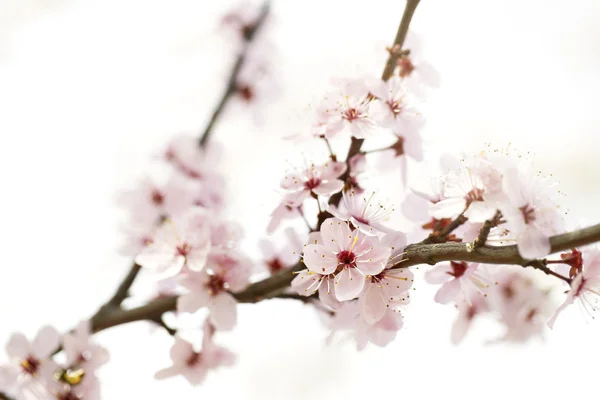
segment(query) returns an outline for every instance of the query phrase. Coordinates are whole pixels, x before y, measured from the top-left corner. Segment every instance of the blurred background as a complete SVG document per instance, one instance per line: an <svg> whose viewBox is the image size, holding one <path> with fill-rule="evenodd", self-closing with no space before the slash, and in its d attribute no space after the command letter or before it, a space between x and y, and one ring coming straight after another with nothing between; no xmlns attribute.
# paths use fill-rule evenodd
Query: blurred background
<svg viewBox="0 0 600 400"><path fill-rule="evenodd" d="M114 252L122 240L118 226L123 217L113 202L116 194L137 180L173 134L201 132L223 88L235 53L219 29L219 20L236 2L117 0L0 0L0 175L2 211L0 301L0 342L16 329L32 336L41 325L49 323L64 331L88 316L109 296L131 263ZM546 338L522 346L485 344L496 332L481 323L458 348L450 344L450 327L456 311L432 302L433 289L419 282L398 338L386 348L369 347L359 354L347 340L328 347L323 343L327 333L311 308L295 302L276 300L241 307L238 328L216 339L238 354L237 365L211 374L203 385L191 389L183 380L153 381L153 372L167 365L171 338L161 331L151 335L145 323L124 326L100 333L97 339L111 351L112 361L100 370L104 399L147 398L342 399L372 396L479 399L562 398L597 393L595 361L600 357L599 327L575 307L564 313ZM436 164L439 151L478 151L487 143L533 152L538 168L558 179L567 196L562 199L572 221L600 221L600 170L595 163L600 152L598 104L600 93L600 2L593 0L502 0L422 0L410 27L424 38L423 56L437 68L443 81L440 89L430 93L420 107L428 122L423 132L428 160ZM280 138L300 131L312 104L319 100L331 78L380 74L386 55L384 47L392 41L405 4L401 1L274 0L269 31L269 59L276 88L258 110L231 103L213 135L225 145L222 167L228 178L231 201L227 216L245 225L249 249L265 233L266 219L278 200L276 188L289 160L300 158L296 146Z"/></svg>

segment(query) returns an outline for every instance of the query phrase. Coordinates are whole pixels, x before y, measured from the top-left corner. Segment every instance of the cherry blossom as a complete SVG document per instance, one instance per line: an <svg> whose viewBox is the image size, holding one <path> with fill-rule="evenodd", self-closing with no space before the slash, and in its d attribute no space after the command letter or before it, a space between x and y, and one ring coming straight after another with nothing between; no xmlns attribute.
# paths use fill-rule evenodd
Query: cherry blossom
<svg viewBox="0 0 600 400"><path fill-rule="evenodd" d="M368 236L359 231L352 232L347 222L335 218L331 218L324 221L321 227L322 244L310 244L304 247L304 262L312 273L322 275L335 275L334 281L335 285L335 297L340 301L350 300L357 297L364 288L368 276L376 275L382 272L391 253L391 249L380 244L376 237Z"/></svg>
<svg viewBox="0 0 600 400"><path fill-rule="evenodd" d="M418 131L422 124L422 119L419 112L415 110L410 101L410 96L405 89L403 81L398 77L394 77L386 81L378 80L370 87L370 91L378 100L372 105L377 108L374 113L376 118L383 127L391 128L400 133L408 134L413 133L418 134Z"/></svg>
<svg viewBox="0 0 600 400"><path fill-rule="evenodd" d="M591 314L596 311L598 302L600 297L600 249L596 245L584 249L581 255L582 269L571 282L570 289L564 302L556 311L552 317L548 322L548 326L552 328L558 316L570 305L578 301L586 312Z"/></svg>
<svg viewBox="0 0 600 400"><path fill-rule="evenodd" d="M42 398L45 392L43 383L52 377L46 371L53 368L53 362L50 358L53 352L59 347L61 337L54 327L44 326L39 330L35 339L31 343L22 333L14 333L10 338L6 346L6 351L11 364L0 366L0 390L13 394L20 400L29 398L31 396Z"/></svg>
<svg viewBox="0 0 600 400"><path fill-rule="evenodd" d="M251 262L239 253L232 250L213 251L208 258L207 270L199 272L189 272L181 283L190 292L179 297L177 304L178 312L194 312L203 307L208 307L210 320L215 327L220 330L230 330L235 326L237 318L237 301L230 292L235 292L243 289L248 283L252 267Z"/></svg>
<svg viewBox="0 0 600 400"><path fill-rule="evenodd" d="M476 316L480 315L488 310L488 306L485 297L479 296L475 296L467 301L463 299L457 303L458 309L458 314L456 319L452 326L451 333L451 342L456 345L462 341L468 332Z"/></svg>
<svg viewBox="0 0 600 400"><path fill-rule="evenodd" d="M154 236L153 242L144 248L140 254L136 257L135 262L145 268L149 268L168 275L176 275L185 266L193 271L199 271L204 267L211 244L210 239L210 228L206 222L207 218L204 210L200 208L194 208L178 219L169 219L162 223Z"/></svg>
<svg viewBox="0 0 600 400"><path fill-rule="evenodd" d="M219 163L222 152L222 148L213 142L203 148L198 147L198 139L194 136L182 134L174 137L170 142L163 154L163 158L182 174L191 179L210 182L210 186L222 188L222 179L215 170L215 166Z"/></svg>
<svg viewBox="0 0 600 400"><path fill-rule="evenodd" d="M77 325L76 329L72 332L65 334L63 340L63 346L66 356L67 365L72 366L76 366L84 370L86 375L91 374L99 367L109 361L109 354L107 350L101 346L92 342L91 337L92 334L90 321L82 321Z"/></svg>
<svg viewBox="0 0 600 400"><path fill-rule="evenodd" d="M175 342L171 348L170 355L172 362L171 366L158 371L155 375L155 379L165 379L180 375L184 377L191 385L198 385L204 381L209 370L217 369L222 366L231 366L235 360L235 355L214 343L211 337L207 338L206 329L201 350L196 350L192 344L178 336L175 337Z"/></svg>
<svg viewBox="0 0 600 400"><path fill-rule="evenodd" d="M290 192L285 198L284 203L291 207L296 207L302 204L303 201L312 194L316 196L318 195L329 196L341 191L344 185L344 181L336 179L346 171L346 164L341 162L335 162L331 161L319 166L313 164L309 167L303 169L286 176L281 183L281 187Z"/></svg>
<svg viewBox="0 0 600 400"><path fill-rule="evenodd" d="M270 216L270 219L267 228L267 233L271 234L275 231L284 220L289 219L294 219L301 216L300 210L301 210L300 206L291 206L285 203L285 198L284 202L279 204L273 211Z"/></svg>
<svg viewBox="0 0 600 400"><path fill-rule="evenodd" d="M425 88L436 88L440 86L440 76L436 69L428 62L423 60L422 55L422 43L420 35L411 31L407 36L404 48L408 49L397 59L398 75L406 81L406 85L412 92L422 97L425 93Z"/></svg>
<svg viewBox="0 0 600 400"><path fill-rule="evenodd" d="M299 261L303 246L300 238L296 231L291 228L287 228L284 232L287 237L287 244L280 249L276 249L272 242L264 239L259 242L259 247L263 255L264 262L271 274L277 273L294 265Z"/></svg>
<svg viewBox="0 0 600 400"><path fill-rule="evenodd" d="M348 129L353 137L365 139L367 137L372 136L377 125L373 119L371 108L371 103L368 98L369 90L366 81L361 79L354 80L340 80L335 83L338 89L326 96L320 108L325 110L326 115L329 115L329 124L333 125L332 131L336 133L340 131L340 124L343 126L341 130Z"/></svg>
<svg viewBox="0 0 600 400"><path fill-rule="evenodd" d="M559 232L562 228L562 216L547 181L534 174L528 169L522 168L508 168L503 175L503 190L507 200L500 203L499 207L506 222L503 228L507 230L510 237L515 239L520 253L524 258L536 258L543 257L550 253L550 244L549 237Z"/></svg>
<svg viewBox="0 0 600 400"><path fill-rule="evenodd" d="M383 226L380 222L385 221L389 218L394 209L376 196L375 192L367 192L357 193L353 190L348 191L343 191L341 204L339 208L330 204L328 211L333 215L339 219L347 221L363 232L370 235L382 232L390 232L391 230Z"/></svg>
<svg viewBox="0 0 600 400"><path fill-rule="evenodd" d="M430 206L431 215L436 219L454 218L463 213L471 222L483 222L493 217L498 209L497 204L498 193L501 192L502 174L498 171L486 160L481 157L474 157L464 161L463 165L451 172L446 178L444 188L443 199Z"/></svg>
<svg viewBox="0 0 600 400"><path fill-rule="evenodd" d="M360 319L357 320L356 333L357 350L362 350L366 347L368 343L372 343L379 347L384 347L394 340L398 332L403 326L403 317L401 313L396 310L387 309L383 317L373 324L370 324Z"/></svg>
<svg viewBox="0 0 600 400"><path fill-rule="evenodd" d="M471 299L473 293L480 293L484 295L492 282L491 276L480 268L480 264L476 263L456 262L452 261L447 263L441 263L426 272L425 277L426 282L433 284L442 284L434 298L435 301L442 304L447 304L455 301L459 298Z"/></svg>

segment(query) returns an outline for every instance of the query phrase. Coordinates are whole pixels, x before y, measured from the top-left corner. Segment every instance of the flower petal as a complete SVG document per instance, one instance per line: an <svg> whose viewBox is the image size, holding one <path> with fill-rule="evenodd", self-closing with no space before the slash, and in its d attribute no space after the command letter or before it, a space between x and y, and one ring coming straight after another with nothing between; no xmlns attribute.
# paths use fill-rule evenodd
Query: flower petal
<svg viewBox="0 0 600 400"><path fill-rule="evenodd" d="M212 301L209 306L210 312L210 318L212 322L217 330L230 330L235 326L237 319L237 301L231 294L223 292L212 298Z"/></svg>
<svg viewBox="0 0 600 400"><path fill-rule="evenodd" d="M333 273L337 269L338 261L336 255L330 250L323 246L311 244L304 247L304 262L308 269L312 272L325 275Z"/></svg>
<svg viewBox="0 0 600 400"><path fill-rule="evenodd" d="M21 360L26 358L31 352L31 346L27 338L21 333L13 333L6 345L6 352L10 358L16 358Z"/></svg>
<svg viewBox="0 0 600 400"><path fill-rule="evenodd" d="M439 289L435 295L434 300L439 303L443 304L447 304L453 302L457 297L460 292L461 286L461 281L458 279L452 279L452 280L443 284Z"/></svg>
<svg viewBox="0 0 600 400"><path fill-rule="evenodd" d="M381 320L384 316L388 307L388 303L386 300L386 296L382 287L380 287L378 283L368 282L366 288L359 300L361 312L361 315L370 326Z"/></svg>
<svg viewBox="0 0 600 400"><path fill-rule="evenodd" d="M177 300L177 312L186 312L193 313L202 308L208 305L210 300L210 296L207 290L200 290L181 295Z"/></svg>
<svg viewBox="0 0 600 400"><path fill-rule="evenodd" d="M448 218L452 218L459 215L465 209L466 203L465 199L458 197L452 197L438 202L430 205L429 211L432 216L438 219Z"/></svg>
<svg viewBox="0 0 600 400"><path fill-rule="evenodd" d="M517 240L518 249L521 256L524 258L530 259L543 257L549 254L551 249L549 237L533 226L529 224L520 235Z"/></svg>
<svg viewBox="0 0 600 400"><path fill-rule="evenodd" d="M337 251L341 251L349 249L353 240L356 235L351 231L347 222L334 218L326 219L321 226L321 236L323 241L323 245L329 249Z"/></svg>
<svg viewBox="0 0 600 400"><path fill-rule="evenodd" d="M340 192L344 186L344 182L340 180L336 179L335 180L325 181L320 184L316 187L311 190L318 195L328 196Z"/></svg>
<svg viewBox="0 0 600 400"><path fill-rule="evenodd" d="M344 301L353 299L357 297L363 289L365 284L366 278L358 271L354 268L344 268L335 278L335 292L336 298L340 301Z"/></svg>

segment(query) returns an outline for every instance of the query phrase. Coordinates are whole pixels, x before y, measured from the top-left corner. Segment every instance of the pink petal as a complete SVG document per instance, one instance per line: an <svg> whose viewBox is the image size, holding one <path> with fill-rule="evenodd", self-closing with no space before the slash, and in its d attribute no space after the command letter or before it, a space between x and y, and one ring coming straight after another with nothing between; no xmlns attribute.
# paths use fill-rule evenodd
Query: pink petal
<svg viewBox="0 0 600 400"><path fill-rule="evenodd" d="M44 326L39 330L37 335L32 345L32 349L33 355L42 360L48 357L59 347L60 343L61 336L58 331L54 328L50 326Z"/></svg>
<svg viewBox="0 0 600 400"><path fill-rule="evenodd" d="M312 272L325 275L333 273L336 269L338 264L337 256L325 247L320 245L311 244L304 247L304 262L308 269Z"/></svg>
<svg viewBox="0 0 600 400"><path fill-rule="evenodd" d="M229 293L223 292L212 298L212 302L209 306L210 312L210 318L212 322L217 330L230 330L235 326L237 319L237 300Z"/></svg>
<svg viewBox="0 0 600 400"><path fill-rule="evenodd" d="M570 305L574 303L574 297L569 293L564 303L560 305L554 314L551 318L547 323L548 327L552 329L555 322L559 314L563 311ZM582 276L580 274L580 276L578 278Z"/></svg>
<svg viewBox="0 0 600 400"><path fill-rule="evenodd" d="M206 367L203 365L198 365L191 368L186 368L182 374L183 376L191 385L195 386L200 384L204 381L206 377L207 371Z"/></svg>
<svg viewBox="0 0 600 400"><path fill-rule="evenodd" d="M310 195L310 191L306 189L297 192L291 193L284 196L283 203L288 206L293 207L297 207L301 205L306 198Z"/></svg>
<svg viewBox="0 0 600 400"><path fill-rule="evenodd" d="M388 270L384 272L384 277L381 282L385 293L388 297L387 301L397 300L403 297L406 292L411 288L414 278L413 273L407 269L397 269L395 270Z"/></svg>
<svg viewBox="0 0 600 400"><path fill-rule="evenodd" d="M344 221L334 218L326 219L321 226L321 236L323 241L323 245L329 249L337 251L341 251L349 249L355 236L350 229L348 224Z"/></svg>
<svg viewBox="0 0 600 400"><path fill-rule="evenodd" d="M31 346L27 338L21 333L13 333L6 345L6 352L10 358L16 358L20 360L25 359L31 352Z"/></svg>
<svg viewBox="0 0 600 400"><path fill-rule="evenodd" d="M135 262L139 265L145 268L154 269L161 271L163 271L170 267L175 261L175 248L167 244L160 242L154 242L144 248L140 254L135 258Z"/></svg>
<svg viewBox="0 0 600 400"><path fill-rule="evenodd" d="M360 271L366 275L376 275L380 273L385 267L389 259L391 253L391 249L386 247L378 247L371 250L360 256L357 256L357 267Z"/></svg>
<svg viewBox="0 0 600 400"><path fill-rule="evenodd" d="M422 197L418 195L411 191L405 198L401 206L402 211L404 215L410 222L425 223L430 219L429 214L429 202Z"/></svg>
<svg viewBox="0 0 600 400"><path fill-rule="evenodd" d="M459 215L465 208L466 202L464 198L455 197L442 200L434 204L430 205L429 211L432 216L438 219L448 218L452 218Z"/></svg>
<svg viewBox="0 0 600 400"><path fill-rule="evenodd" d="M154 378L158 380L167 379L178 375L181 374L185 367L181 366L173 366L160 370L155 373Z"/></svg>
<svg viewBox="0 0 600 400"><path fill-rule="evenodd" d="M318 290L319 294L319 299L326 305L330 307L335 310L339 309L341 307L342 303L337 300L335 296L335 289L334 278L325 277Z"/></svg>
<svg viewBox="0 0 600 400"><path fill-rule="evenodd" d="M210 250L210 242L207 242L205 246L198 248L193 248L188 254L186 258L185 264L190 270L195 271L201 271L205 267L207 258Z"/></svg>
<svg viewBox="0 0 600 400"><path fill-rule="evenodd" d="M386 312L388 306L383 289L379 287L377 283L373 283L369 282L365 291L361 296L359 300L361 307L361 315L370 326L382 319Z"/></svg>
<svg viewBox="0 0 600 400"><path fill-rule="evenodd" d="M347 167L345 162L329 162L324 165L317 168L321 173L321 178L324 180L332 180L339 177L341 175L346 171Z"/></svg>
<svg viewBox="0 0 600 400"><path fill-rule="evenodd" d="M457 297L460 291L461 287L461 283L459 279L452 279L452 280L443 284L437 292L434 298L435 301L442 304L447 304L454 301Z"/></svg>
<svg viewBox="0 0 600 400"><path fill-rule="evenodd" d="M420 75L422 82L433 88L438 88L441 83L441 79L439 73L429 62L421 61L416 67Z"/></svg>
<svg viewBox="0 0 600 400"><path fill-rule="evenodd" d="M174 364L184 364L190 356L194 353L194 349L192 344L178 336L175 336L175 342L170 350L170 357Z"/></svg>
<svg viewBox="0 0 600 400"><path fill-rule="evenodd" d="M280 185L282 189L291 190L298 190L302 188L304 183L302 178L297 174L291 174L285 176L280 183Z"/></svg>
<svg viewBox="0 0 600 400"><path fill-rule="evenodd" d="M191 313L195 312L201 308L207 306L210 300L210 296L207 290L201 290L181 295L177 300L177 311L182 312L187 312Z"/></svg>
<svg viewBox="0 0 600 400"><path fill-rule="evenodd" d="M311 190L318 195L328 196L340 192L344 186L344 182L339 179L323 182L318 186Z"/></svg>
<svg viewBox="0 0 600 400"><path fill-rule="evenodd" d="M366 281L364 276L354 268L345 268L335 277L335 292L336 298L340 301L344 301L353 299L357 297L363 289Z"/></svg>
<svg viewBox="0 0 600 400"><path fill-rule="evenodd" d="M529 224L519 236L517 240L518 249L520 254L523 258L531 259L543 257L549 254L551 249L549 237L533 226Z"/></svg>
<svg viewBox="0 0 600 400"><path fill-rule="evenodd" d="M515 168L510 168L505 171L503 175L502 186L503 191L508 197L508 198L513 205L517 207L521 207L526 205L528 201L524 193L524 187L522 182L520 178L519 171Z"/></svg>
<svg viewBox="0 0 600 400"><path fill-rule="evenodd" d="M446 263L441 263L433 267L429 270L425 272L424 277L425 281L430 284L441 284L446 282L453 278L449 273L453 271L449 263L445 262Z"/></svg>
<svg viewBox="0 0 600 400"><path fill-rule="evenodd" d="M465 214L469 221L477 223L482 223L487 220L491 220L496 212L496 207L492 206L488 202L480 201L473 201L469 206Z"/></svg>
<svg viewBox="0 0 600 400"><path fill-rule="evenodd" d="M300 295L307 296L313 295L319 286L318 282L321 278L321 275L312 273L308 270L303 270L298 273L291 283L291 287Z"/></svg>

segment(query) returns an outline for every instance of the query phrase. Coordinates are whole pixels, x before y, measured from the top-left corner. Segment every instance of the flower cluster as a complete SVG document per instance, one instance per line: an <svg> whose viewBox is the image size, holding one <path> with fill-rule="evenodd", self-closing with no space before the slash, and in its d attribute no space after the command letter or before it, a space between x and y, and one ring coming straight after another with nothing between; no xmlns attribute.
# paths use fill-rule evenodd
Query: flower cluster
<svg viewBox="0 0 600 400"><path fill-rule="evenodd" d="M11 336L6 346L6 351L9 358L9 364L0 366L0 390L12 396L18 400L30 399L51 400L91 400L98 399L100 395L98 380L96 374L97 369L109 360L108 352L102 347L91 340L90 321L82 321L74 331L61 336L55 329L49 326L41 328L33 341L28 340L22 333L16 333ZM54 356L60 351L61 362L57 361L59 357Z"/></svg>

